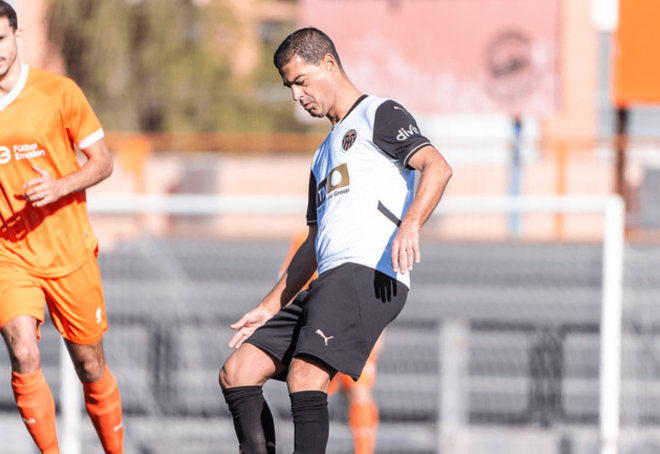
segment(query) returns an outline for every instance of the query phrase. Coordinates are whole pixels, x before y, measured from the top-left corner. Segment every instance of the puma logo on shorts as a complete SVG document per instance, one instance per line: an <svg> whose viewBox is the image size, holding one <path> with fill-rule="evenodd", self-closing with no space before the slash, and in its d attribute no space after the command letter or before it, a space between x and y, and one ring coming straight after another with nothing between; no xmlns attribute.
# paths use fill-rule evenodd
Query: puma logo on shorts
<svg viewBox="0 0 660 454"><path fill-rule="evenodd" d="M320 335L324 340L326 347L328 344L328 342L329 340L334 338L334 336L332 336L326 337L326 336L321 329L317 329L315 332L315 333Z"/></svg>

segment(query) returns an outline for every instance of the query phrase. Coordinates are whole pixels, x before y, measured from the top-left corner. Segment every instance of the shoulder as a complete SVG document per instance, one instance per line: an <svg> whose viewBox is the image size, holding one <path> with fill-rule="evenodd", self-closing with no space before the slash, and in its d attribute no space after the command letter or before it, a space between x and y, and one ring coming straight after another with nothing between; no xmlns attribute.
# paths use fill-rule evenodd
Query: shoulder
<svg viewBox="0 0 660 454"><path fill-rule="evenodd" d="M367 95L360 104L359 107L372 115L384 104L385 104L393 100L388 98L384 98L371 95Z"/></svg>
<svg viewBox="0 0 660 454"><path fill-rule="evenodd" d="M73 87L78 85L73 80L65 76L39 69L30 67L28 82L31 86L47 90L60 90Z"/></svg>
<svg viewBox="0 0 660 454"><path fill-rule="evenodd" d="M380 103L376 106L374 114L374 131L377 135L386 134L391 134L398 135L401 131L401 127L405 131L410 129L417 130L417 125L415 119L411 113L403 106L399 103L391 99L382 99Z"/></svg>
<svg viewBox="0 0 660 454"><path fill-rule="evenodd" d="M68 77L40 69L30 68L28 78L27 84L31 89L35 90L45 97L56 103L69 105L72 102L85 97L81 89L75 81Z"/></svg>
<svg viewBox="0 0 660 454"><path fill-rule="evenodd" d="M403 119L407 121L413 119L413 117L405 107L393 99L385 98L381 98L379 103L376 107L375 114L377 120L388 122L394 120L394 121Z"/></svg>

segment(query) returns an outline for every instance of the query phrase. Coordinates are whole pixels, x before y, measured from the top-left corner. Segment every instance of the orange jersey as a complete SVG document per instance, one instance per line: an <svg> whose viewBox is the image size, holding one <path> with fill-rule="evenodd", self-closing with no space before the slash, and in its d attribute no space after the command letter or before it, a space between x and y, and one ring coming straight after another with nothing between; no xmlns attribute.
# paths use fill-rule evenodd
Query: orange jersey
<svg viewBox="0 0 660 454"><path fill-rule="evenodd" d="M61 277L75 270L94 252L98 243L87 218L86 196L84 191L71 194L41 208L34 207L23 198L23 184L40 175L30 166L35 165L49 172L53 178L60 178L80 169L73 145L85 148L103 138L103 131L99 121L81 90L71 79L23 65L19 83L0 102L0 261L13 263L40 277Z"/></svg>

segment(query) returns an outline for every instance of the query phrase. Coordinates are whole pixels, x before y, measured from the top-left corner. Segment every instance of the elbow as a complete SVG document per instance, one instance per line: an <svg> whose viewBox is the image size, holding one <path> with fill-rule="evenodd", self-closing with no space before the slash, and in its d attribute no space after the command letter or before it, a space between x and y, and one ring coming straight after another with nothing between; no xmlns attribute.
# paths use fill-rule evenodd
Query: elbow
<svg viewBox="0 0 660 454"><path fill-rule="evenodd" d="M441 162L436 163L435 170L436 176L443 184L444 187L453 176L453 170L449 164L443 159Z"/></svg>
<svg viewBox="0 0 660 454"><path fill-rule="evenodd" d="M445 181L447 182L452 178L453 174L453 170L449 164L446 164L444 173Z"/></svg>
<svg viewBox="0 0 660 454"><path fill-rule="evenodd" d="M113 172L114 166L114 161L113 156L109 149L104 141L100 141L98 150L89 159L96 159L97 163L97 167L99 171L100 180L104 180L110 176Z"/></svg>
<svg viewBox="0 0 660 454"><path fill-rule="evenodd" d="M107 156L109 157L105 160L104 164L101 169L100 176L101 176L100 181L107 179L113 172L114 168L114 164L113 160L111 156Z"/></svg>
<svg viewBox="0 0 660 454"><path fill-rule="evenodd" d="M106 167L105 179L112 175L114 168L114 162L112 158L110 158Z"/></svg>

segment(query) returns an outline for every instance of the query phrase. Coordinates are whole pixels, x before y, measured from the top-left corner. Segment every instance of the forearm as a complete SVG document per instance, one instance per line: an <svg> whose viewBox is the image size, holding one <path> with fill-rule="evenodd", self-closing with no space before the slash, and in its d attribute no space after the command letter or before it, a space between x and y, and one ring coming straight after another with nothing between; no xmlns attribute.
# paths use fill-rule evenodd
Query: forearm
<svg viewBox="0 0 660 454"><path fill-rule="evenodd" d="M112 160L109 152L102 140L83 150L88 159L77 171L60 178L54 178L48 171L33 164L32 168L39 176L23 184L24 196L34 207L41 207L54 202L62 197L85 189L96 184L109 176L112 171Z"/></svg>
<svg viewBox="0 0 660 454"><path fill-rule="evenodd" d="M296 252L291 261L276 284L264 299L260 305L273 313L277 312L283 307L289 304L316 272L317 264L315 251L314 247L315 229L313 229L312 237L307 239Z"/></svg>
<svg viewBox="0 0 660 454"><path fill-rule="evenodd" d="M58 179L62 189L63 195L67 195L76 192L84 190L97 184L110 176L113 169L113 164L111 156L104 143L94 144L98 147L95 153L85 153L87 156L87 161L77 171Z"/></svg>
<svg viewBox="0 0 660 454"><path fill-rule="evenodd" d="M273 288L266 296L260 304L263 307L273 313L277 313L282 308L289 304L293 299L302 289L304 285L312 276L313 272L307 274L307 279L300 275L296 276L291 276L289 273L285 272L277 283Z"/></svg>

